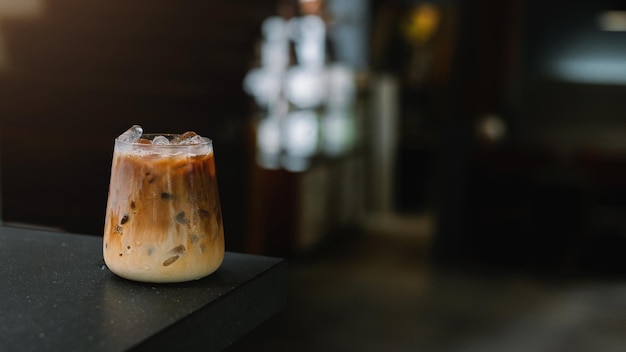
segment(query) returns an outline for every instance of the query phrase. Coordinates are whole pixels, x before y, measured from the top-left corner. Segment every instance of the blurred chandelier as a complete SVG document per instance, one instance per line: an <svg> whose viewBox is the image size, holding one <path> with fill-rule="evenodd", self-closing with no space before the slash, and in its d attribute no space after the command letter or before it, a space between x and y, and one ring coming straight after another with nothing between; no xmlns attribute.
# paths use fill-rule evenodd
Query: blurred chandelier
<svg viewBox="0 0 626 352"><path fill-rule="evenodd" d="M320 16L308 14L287 20L278 16L269 17L263 23L259 66L251 69L244 78L244 90L253 97L261 112L261 116L257 123L257 136L256 141L257 163L262 167L272 169L284 168L289 171L298 172L307 170L316 156L337 157L345 154L353 146L355 130L353 109L356 93L354 71L349 67L339 63L328 63L326 49L326 25ZM290 59L290 50L293 46L295 56L295 63Z"/></svg>

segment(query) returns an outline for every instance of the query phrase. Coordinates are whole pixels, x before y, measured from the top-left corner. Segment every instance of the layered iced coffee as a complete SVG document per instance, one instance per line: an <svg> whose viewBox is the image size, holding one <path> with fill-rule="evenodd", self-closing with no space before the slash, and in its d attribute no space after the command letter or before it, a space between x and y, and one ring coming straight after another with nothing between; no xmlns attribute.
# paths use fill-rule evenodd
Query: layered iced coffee
<svg viewBox="0 0 626 352"><path fill-rule="evenodd" d="M213 273L221 265L224 255L223 226L216 177L213 148L211 140L191 132L178 135L166 135L144 134L140 126L134 126L115 140L103 241L103 253L106 265L116 274L127 279L148 282L179 282L199 279Z"/></svg>

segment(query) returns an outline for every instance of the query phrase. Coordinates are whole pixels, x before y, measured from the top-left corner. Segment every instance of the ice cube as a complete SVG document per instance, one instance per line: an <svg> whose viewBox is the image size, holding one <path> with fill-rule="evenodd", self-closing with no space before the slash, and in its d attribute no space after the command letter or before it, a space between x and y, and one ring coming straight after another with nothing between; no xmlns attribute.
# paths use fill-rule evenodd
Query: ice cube
<svg viewBox="0 0 626 352"><path fill-rule="evenodd" d="M157 136L153 138L152 143L154 145L169 145L170 143L169 139L167 137L163 136Z"/></svg>
<svg viewBox="0 0 626 352"><path fill-rule="evenodd" d="M124 142L128 142L133 143L138 141L143 133L143 130L141 126L137 125L133 125L133 126L119 136L118 139Z"/></svg>
<svg viewBox="0 0 626 352"><path fill-rule="evenodd" d="M198 135L194 135L193 137L185 139L179 141L179 144L184 145L194 145L204 143L204 139L202 136Z"/></svg>
<svg viewBox="0 0 626 352"><path fill-rule="evenodd" d="M194 132L192 131L188 131L182 134L181 134L172 140L171 144L179 144L183 145L192 144L188 142L190 141L189 140L198 135Z"/></svg>

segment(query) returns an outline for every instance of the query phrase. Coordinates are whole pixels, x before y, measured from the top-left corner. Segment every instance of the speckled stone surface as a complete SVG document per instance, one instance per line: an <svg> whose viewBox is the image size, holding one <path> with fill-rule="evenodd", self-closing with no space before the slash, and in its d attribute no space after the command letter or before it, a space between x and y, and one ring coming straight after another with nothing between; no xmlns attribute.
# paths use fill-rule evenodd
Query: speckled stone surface
<svg viewBox="0 0 626 352"><path fill-rule="evenodd" d="M1 227L0 233L0 351L115 351L177 348L187 350L219 350L228 346L283 308L287 297L287 263L284 259L227 252L222 266L213 274L201 280L178 284L151 284L129 281L118 277L109 271L102 259L102 237L6 227Z"/></svg>

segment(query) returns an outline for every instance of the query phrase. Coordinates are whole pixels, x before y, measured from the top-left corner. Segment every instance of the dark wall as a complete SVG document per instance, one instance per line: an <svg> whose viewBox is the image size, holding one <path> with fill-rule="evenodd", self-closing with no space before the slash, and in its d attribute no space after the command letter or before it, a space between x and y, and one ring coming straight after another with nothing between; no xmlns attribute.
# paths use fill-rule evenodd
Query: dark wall
<svg viewBox="0 0 626 352"><path fill-rule="evenodd" d="M242 81L254 58L254 49L262 20L275 12L274 0L202 1L141 0L135 1L109 0L84 1L74 0L43 0L41 13L26 17L0 17L0 26L7 63L0 71L0 99L2 196L3 218L5 222L21 222L58 227L75 232L100 235L103 225L114 137L133 124L141 124L147 132L181 132L192 130L213 139L226 229L230 236L231 246L237 246L243 223L240 219L246 208L244 194L247 186L248 150L246 128L249 115L249 99L242 90Z"/></svg>
<svg viewBox="0 0 626 352"><path fill-rule="evenodd" d="M625 32L603 32L596 21L603 10L624 10L623 2L579 0L564 5L533 0L498 2L487 0L463 1L461 26L446 118L441 125L442 150L437 161L438 219L434 256L441 265L476 266L547 273L552 272L583 273L594 272L623 274L626 270L626 261L621 253L626 245L626 222L624 218L626 186L626 131L623 116L626 95L621 66L608 65L613 61L623 62ZM484 142L477 132L481 115L496 114L506 127L506 134L498 141ZM621 68L615 78L604 75L616 67ZM576 70L561 70L573 62Z"/></svg>

